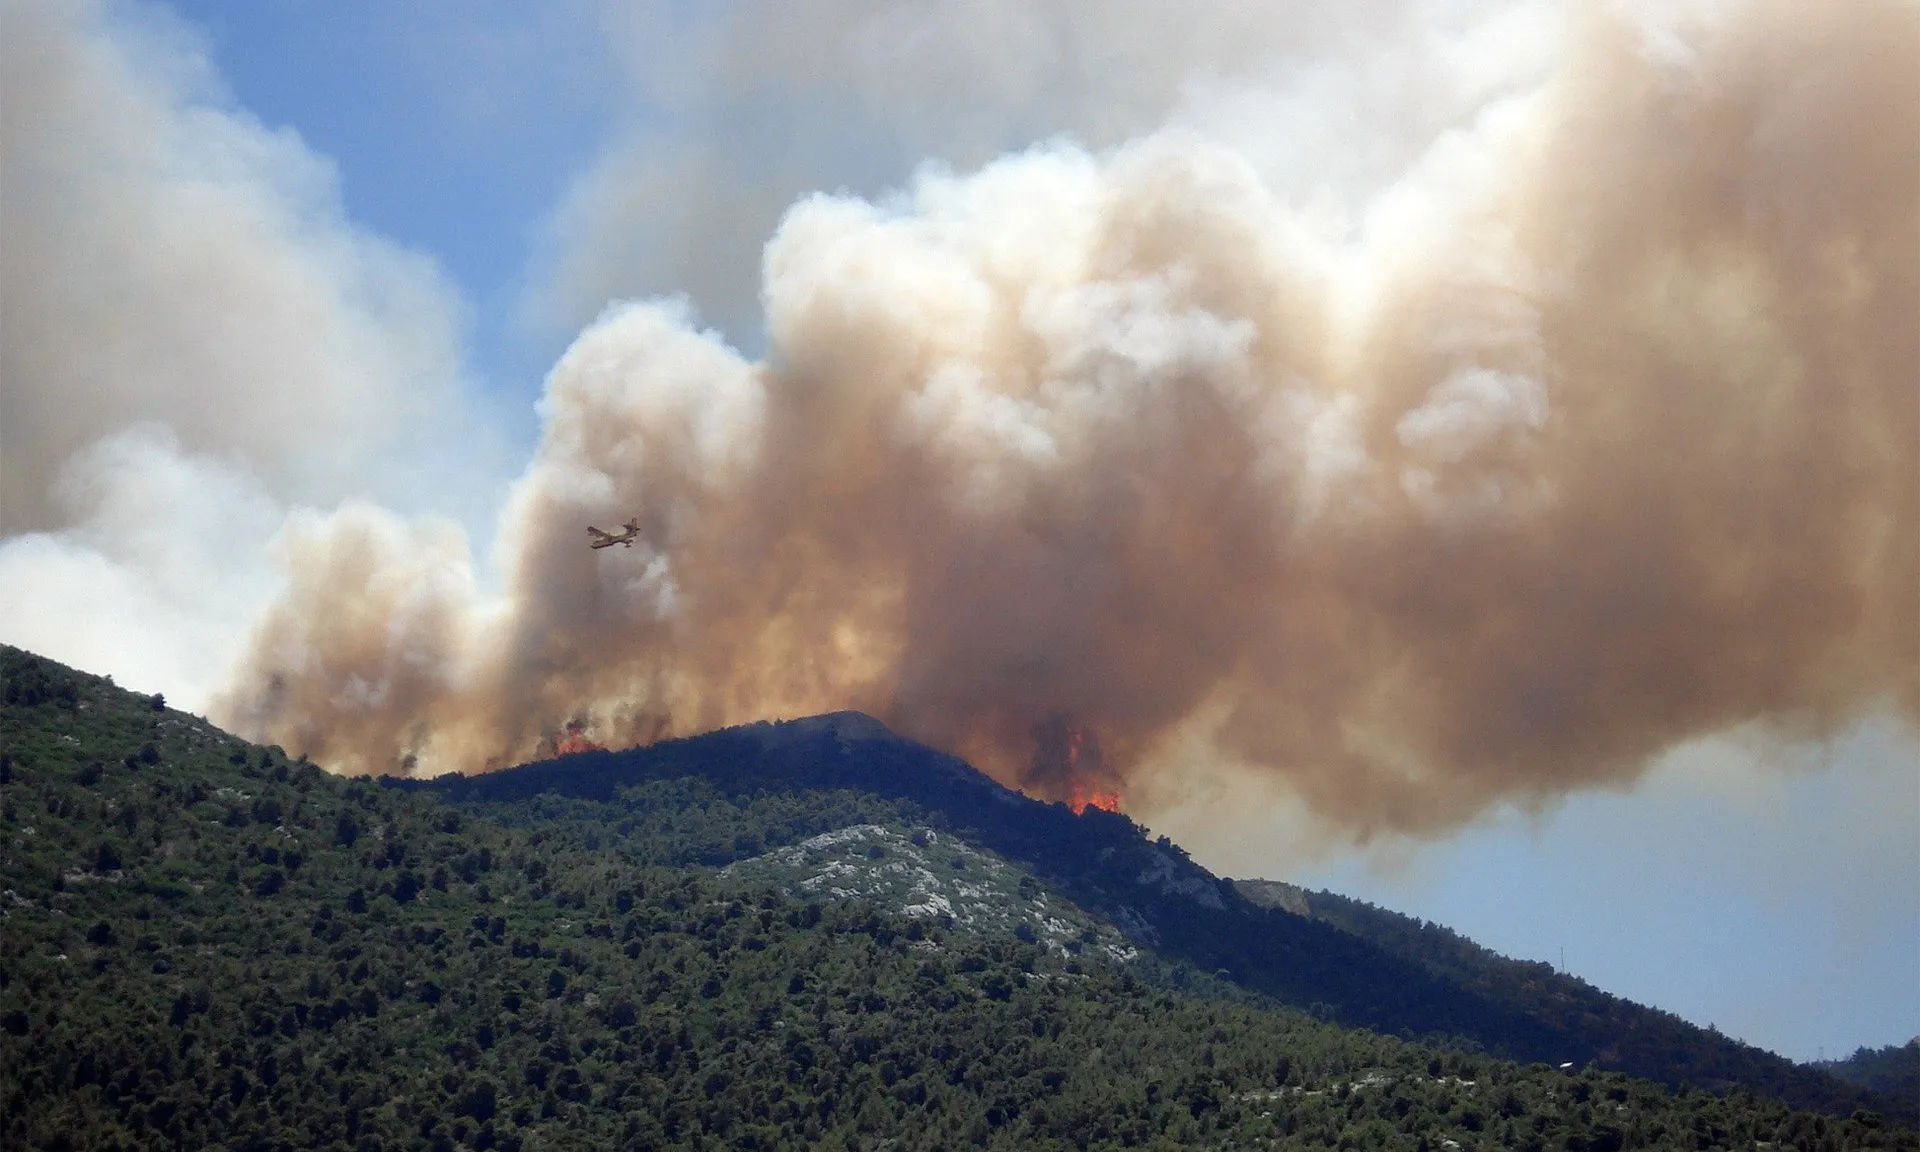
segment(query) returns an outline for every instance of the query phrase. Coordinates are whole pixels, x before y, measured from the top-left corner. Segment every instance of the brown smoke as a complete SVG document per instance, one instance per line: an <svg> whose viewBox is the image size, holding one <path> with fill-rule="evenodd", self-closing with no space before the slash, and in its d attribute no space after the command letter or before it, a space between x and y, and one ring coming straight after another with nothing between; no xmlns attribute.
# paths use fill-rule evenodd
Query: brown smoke
<svg viewBox="0 0 1920 1152"><path fill-rule="evenodd" d="M1442 830L1488 807L1631 778L1673 743L1754 720L1818 736L1877 706L1920 716L1920 75L1920 7L1762 2L1654 27L1593 5L1549 82L1444 138L1372 208L1359 241L1331 240L1268 190L1239 155L1197 136L1165 132L1096 158L1062 145L1003 160L965 179L924 174L900 206L821 196L794 206L766 250L763 291L772 351L750 364L670 303L618 306L579 338L547 380L544 440L503 515L498 594L480 593L458 534L361 506L293 523L282 538L290 592L261 625L222 711L242 729L349 771L485 771L534 754L560 732L617 745L753 719L851 707L1063 799L1050 743L1089 730L1103 777L1122 783L1156 771L1174 734L1201 734L1219 756L1280 775L1314 810L1356 832ZM638 546L589 551L583 529L638 515Z"/></svg>

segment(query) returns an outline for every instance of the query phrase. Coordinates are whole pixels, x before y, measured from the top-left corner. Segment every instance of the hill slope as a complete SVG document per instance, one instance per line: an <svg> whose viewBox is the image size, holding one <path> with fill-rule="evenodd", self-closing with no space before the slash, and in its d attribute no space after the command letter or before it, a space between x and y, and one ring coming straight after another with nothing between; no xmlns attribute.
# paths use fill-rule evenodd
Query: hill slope
<svg viewBox="0 0 1920 1152"><path fill-rule="evenodd" d="M1841 1079L1879 1093L1890 1099L1920 1104L1920 1038L1916 1038L1903 1045L1891 1045L1878 1049L1858 1048L1848 1059L1823 1063L1817 1066Z"/></svg>
<svg viewBox="0 0 1920 1152"><path fill-rule="evenodd" d="M1107 952L1098 917L1058 940L1009 935L849 899L792 895L827 862L889 876L895 848L947 845L872 792L766 790L729 799L703 776L630 784L617 795L626 816L607 823L606 804L553 794L466 808L417 791L338 779L100 681L0 647L0 1142L11 1148L796 1148L1362 1146L1632 1147L1770 1142L1836 1148L1915 1147L1911 1135L1862 1119L1832 1120L1742 1096L1672 1095L1652 1084L1593 1071L1573 1075L1415 1045L1172 985L1210 981ZM1045 888L976 843L962 857L988 908L1041 908ZM885 834L858 852L810 865L814 827L858 815ZM730 875L661 860L726 852L772 870L783 847L801 848L794 874Z"/></svg>
<svg viewBox="0 0 1920 1152"><path fill-rule="evenodd" d="M841 714L785 723L751 725L624 752L586 753L473 778L452 777L406 784L511 820L516 806L566 798L592 819L613 823L656 820L642 794L669 781L694 779L735 801L783 794L808 805L825 796L852 795L896 801L898 817L944 829L1027 867L1070 901L1118 925L1144 946L1329 1020L1407 1037L1460 1044L1517 1060L1597 1065L1665 1082L1726 1091L1735 1085L1841 1116L1863 1107L1889 1110L1911 1120L1912 1107L1553 973L1542 966L1507 963L1457 935L1327 894L1273 899L1283 887L1215 878L1164 837L1153 842L1125 816L1089 809L1084 816L1010 792L960 760L898 737L867 716ZM735 844L722 837L686 849L687 857L719 866L761 852L757 838Z"/></svg>
<svg viewBox="0 0 1920 1152"><path fill-rule="evenodd" d="M1911 1125L1920 1119L1920 1092L1887 1090L1895 1081L1841 1075L1841 1066L1809 1067L1696 1026L1673 1014L1617 997L1541 962L1511 960L1444 927L1325 891L1310 892L1278 881L1236 881L1236 887L1252 901L1311 917L1488 998L1518 1007L1531 1018L1546 1022L1575 1046L1595 1053L1602 1066L1629 1069L1667 1081L1721 1092L1734 1085L1836 1111L1847 1107L1848 1097L1833 1094L1828 1076L1874 1093L1870 1102Z"/></svg>

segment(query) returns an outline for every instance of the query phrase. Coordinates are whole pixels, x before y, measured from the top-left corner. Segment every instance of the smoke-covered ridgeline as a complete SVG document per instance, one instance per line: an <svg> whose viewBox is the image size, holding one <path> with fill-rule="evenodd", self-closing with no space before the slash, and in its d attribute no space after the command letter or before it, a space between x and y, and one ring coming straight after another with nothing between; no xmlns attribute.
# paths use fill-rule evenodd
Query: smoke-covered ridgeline
<svg viewBox="0 0 1920 1152"><path fill-rule="evenodd" d="M242 730L352 772L475 771L532 756L569 720L612 745L765 717L856 706L1046 794L1067 790L1035 748L1062 723L1090 729L1112 782L1153 773L1176 735L1285 780L1313 809L1358 833L1444 829L1487 807L1630 778L1673 743L1753 720L1820 736L1872 707L1920 710L1920 471L1920 8L1865 2L1745 5L1650 30L1595 4L1581 16L1549 80L1445 135L1369 207L1355 236L1337 238L1270 193L1241 155L1198 134L1168 130L1098 155L1050 144L959 177L928 170L895 202L818 195L793 206L765 250L763 289L770 352L751 363L671 302L620 304L580 336L547 380L542 444L502 514L500 597L481 596L460 534L363 505L294 520L281 537L289 591L261 623L219 714ZM638 515L639 546L589 551L583 529Z"/></svg>

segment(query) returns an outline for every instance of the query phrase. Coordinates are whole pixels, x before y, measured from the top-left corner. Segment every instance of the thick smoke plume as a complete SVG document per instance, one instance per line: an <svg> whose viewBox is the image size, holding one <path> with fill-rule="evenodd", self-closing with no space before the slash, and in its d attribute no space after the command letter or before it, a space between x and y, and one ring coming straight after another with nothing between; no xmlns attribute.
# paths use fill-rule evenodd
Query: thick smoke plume
<svg viewBox="0 0 1920 1152"><path fill-rule="evenodd" d="M577 339L546 381L543 441L502 516L498 595L482 593L460 533L362 505L294 520L280 539L289 591L261 624L221 712L241 729L351 772L482 771L537 754L563 734L615 746L752 719L854 707L1050 796L1067 797L1061 749L1084 730L1103 779L1121 786L1156 772L1176 739L1285 780L1313 809L1357 833L1441 830L1500 802L1535 803L1578 787L1626 781L1674 743L1752 721L1819 736L1878 706L1920 715L1920 71L1920 7L1867 1L1818 5L1762 2L1637 21L1616 5L1583 9L1549 78L1439 138L1346 236L1275 194L1237 150L1175 129L1097 154L1048 145L959 177L928 170L896 201L817 196L792 207L764 253L768 355L749 362L671 301L618 305ZM584 530L636 517L637 546L589 551Z"/></svg>

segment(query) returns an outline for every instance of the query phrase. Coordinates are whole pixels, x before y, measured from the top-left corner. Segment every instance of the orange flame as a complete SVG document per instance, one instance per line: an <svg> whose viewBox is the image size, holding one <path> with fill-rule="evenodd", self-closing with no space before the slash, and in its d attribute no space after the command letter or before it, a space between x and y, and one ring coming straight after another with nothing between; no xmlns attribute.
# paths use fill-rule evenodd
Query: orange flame
<svg viewBox="0 0 1920 1152"><path fill-rule="evenodd" d="M1103 791L1090 786L1084 781L1076 780L1073 785L1072 792L1066 803L1076 815L1081 815L1090 807L1109 813L1121 813L1121 794L1117 791Z"/></svg>
<svg viewBox="0 0 1920 1152"><path fill-rule="evenodd" d="M1065 766L1069 773L1071 782L1066 804L1076 815L1082 815L1089 806L1110 813L1120 813L1121 797L1117 789L1102 789L1095 780L1103 774L1097 742L1087 726L1069 723L1066 729Z"/></svg>
<svg viewBox="0 0 1920 1152"><path fill-rule="evenodd" d="M606 750L605 746L591 740L585 734L585 725L582 721L574 720L567 725L563 733L556 736L553 743L553 758L585 752Z"/></svg>

